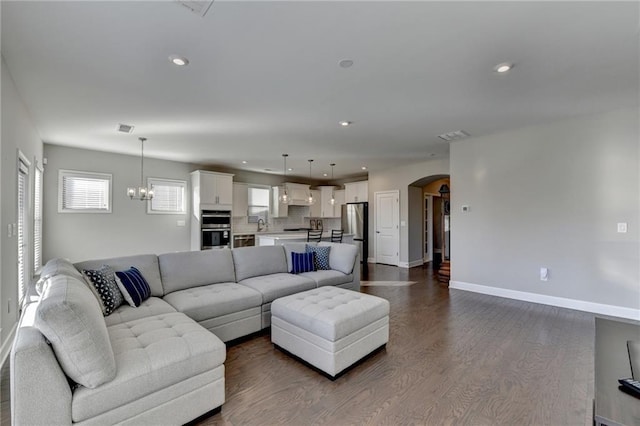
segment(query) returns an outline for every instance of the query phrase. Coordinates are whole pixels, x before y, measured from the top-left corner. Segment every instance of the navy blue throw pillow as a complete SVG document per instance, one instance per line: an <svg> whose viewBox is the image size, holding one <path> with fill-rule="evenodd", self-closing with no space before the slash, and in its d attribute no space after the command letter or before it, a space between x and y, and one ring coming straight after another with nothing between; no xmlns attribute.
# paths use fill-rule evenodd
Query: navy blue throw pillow
<svg viewBox="0 0 640 426"><path fill-rule="evenodd" d="M128 303L132 306L137 307L145 300L149 298L151 294L150 286L137 268L132 267L128 270L115 272L122 286L120 289Z"/></svg>
<svg viewBox="0 0 640 426"><path fill-rule="evenodd" d="M314 253L311 252L307 253L303 253L291 252L292 266L292 273L295 274L299 274L299 273L315 271L314 260Z"/></svg>

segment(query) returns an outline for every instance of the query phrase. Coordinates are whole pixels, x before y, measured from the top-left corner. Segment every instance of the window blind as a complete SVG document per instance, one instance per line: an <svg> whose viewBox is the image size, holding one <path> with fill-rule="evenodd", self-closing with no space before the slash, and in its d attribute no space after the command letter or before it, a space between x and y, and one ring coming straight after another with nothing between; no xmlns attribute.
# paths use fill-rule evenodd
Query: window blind
<svg viewBox="0 0 640 426"><path fill-rule="evenodd" d="M42 205L43 197L42 193L43 175L43 171L36 166L34 178L34 257L34 272L38 271L42 265Z"/></svg>
<svg viewBox="0 0 640 426"><path fill-rule="evenodd" d="M18 281L19 301L21 302L26 293L27 275L27 263L26 254L27 250L26 243L26 220L28 213L27 199L28 177L28 166L19 160L18 175L18 186L17 190L18 206L17 240L18 248Z"/></svg>
<svg viewBox="0 0 640 426"><path fill-rule="evenodd" d="M186 181L169 180L165 179L149 178L148 185L153 188L154 196L148 206L148 213L171 213L182 214L186 213Z"/></svg>
<svg viewBox="0 0 640 426"><path fill-rule="evenodd" d="M60 174L60 201L59 210L63 212L73 211L96 212L111 212L110 199L110 195L111 175L105 174L65 171L61 169Z"/></svg>

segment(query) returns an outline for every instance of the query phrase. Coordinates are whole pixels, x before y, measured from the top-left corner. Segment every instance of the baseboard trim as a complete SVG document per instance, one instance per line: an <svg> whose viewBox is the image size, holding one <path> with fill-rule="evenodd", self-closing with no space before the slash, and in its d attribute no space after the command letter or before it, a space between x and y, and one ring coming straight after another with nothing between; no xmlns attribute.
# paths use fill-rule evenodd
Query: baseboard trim
<svg viewBox="0 0 640 426"><path fill-rule="evenodd" d="M0 348L0 367L4 365L8 356L10 353L13 342L17 328L17 323L12 326L11 331L4 342Z"/></svg>
<svg viewBox="0 0 640 426"><path fill-rule="evenodd" d="M457 281L450 281L449 288L496 296L536 303L566 308L598 314L640 321L640 310L579 300L539 294L487 286L476 284Z"/></svg>
<svg viewBox="0 0 640 426"><path fill-rule="evenodd" d="M424 262L423 260L414 260L416 261L406 262L399 262L398 267L405 268L412 268L418 266L422 266Z"/></svg>
<svg viewBox="0 0 640 426"><path fill-rule="evenodd" d="M367 259L367 263L376 263L376 259L372 257L370 257Z"/></svg>

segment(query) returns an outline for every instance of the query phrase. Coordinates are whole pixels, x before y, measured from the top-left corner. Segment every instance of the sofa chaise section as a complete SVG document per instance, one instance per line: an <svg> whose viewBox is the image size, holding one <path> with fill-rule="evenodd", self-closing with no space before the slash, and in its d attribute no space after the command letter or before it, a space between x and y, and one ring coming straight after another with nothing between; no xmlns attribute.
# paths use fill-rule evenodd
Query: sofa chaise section
<svg viewBox="0 0 640 426"><path fill-rule="evenodd" d="M226 349L223 342L184 314L177 312L167 303L157 298L158 306L167 306L169 312L117 323L118 315L108 327L95 295L76 274L53 273L42 286L40 300L26 306L20 321L11 354L12 424L183 424L224 404L224 364Z"/></svg>

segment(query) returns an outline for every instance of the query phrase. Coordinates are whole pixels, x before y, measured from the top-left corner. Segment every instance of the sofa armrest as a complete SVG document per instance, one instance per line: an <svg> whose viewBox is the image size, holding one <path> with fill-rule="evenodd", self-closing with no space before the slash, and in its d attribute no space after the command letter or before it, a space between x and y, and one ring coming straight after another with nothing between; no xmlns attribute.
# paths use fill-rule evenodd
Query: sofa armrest
<svg viewBox="0 0 640 426"><path fill-rule="evenodd" d="M72 390L69 383L57 360L51 347L39 330L28 325L24 325L25 320L24 315L19 325L11 352L10 361L11 424L18 425L29 424L68 425L72 424L71 413ZM25 314L29 314L29 309L35 310L35 306L29 305Z"/></svg>

